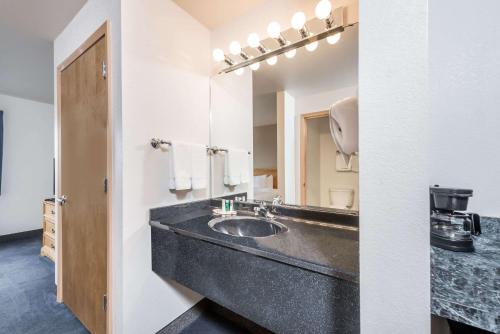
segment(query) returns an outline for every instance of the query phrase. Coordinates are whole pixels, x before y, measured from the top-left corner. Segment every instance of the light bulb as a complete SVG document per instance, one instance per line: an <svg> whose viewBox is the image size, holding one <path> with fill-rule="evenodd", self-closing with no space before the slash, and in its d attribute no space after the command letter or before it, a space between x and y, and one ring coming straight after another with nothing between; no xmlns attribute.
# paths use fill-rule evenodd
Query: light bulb
<svg viewBox="0 0 500 334"><path fill-rule="evenodd" d="M298 50L295 49L285 52L285 56L289 59L291 59L295 57L297 51Z"/></svg>
<svg viewBox="0 0 500 334"><path fill-rule="evenodd" d="M234 41L232 42L231 42L229 46L229 50L232 55L239 55L241 52L241 47L239 43L240 42Z"/></svg>
<svg viewBox="0 0 500 334"><path fill-rule="evenodd" d="M322 0L316 5L315 12L316 16L318 19L323 20L329 18L331 13L332 7L332 6L329 0Z"/></svg>
<svg viewBox="0 0 500 334"><path fill-rule="evenodd" d="M328 36L327 38L327 42L332 45L335 44L339 41L341 37L341 33L336 33L336 34Z"/></svg>
<svg viewBox="0 0 500 334"><path fill-rule="evenodd" d="M266 61L268 64L272 66L276 64L278 60L277 56L275 56L268 58Z"/></svg>
<svg viewBox="0 0 500 334"><path fill-rule="evenodd" d="M316 50L318 46L318 41L314 41L316 42L312 42L306 45L305 48L308 50L306 51L312 52Z"/></svg>
<svg viewBox="0 0 500 334"><path fill-rule="evenodd" d="M249 66L252 69L250 70L257 71L260 67L260 62L256 62L258 63L255 63Z"/></svg>
<svg viewBox="0 0 500 334"><path fill-rule="evenodd" d="M276 39L280 37L281 33L281 28L279 23L277 22L272 22L268 25L267 32L269 36L270 37Z"/></svg>
<svg viewBox="0 0 500 334"><path fill-rule="evenodd" d="M235 74L239 76L243 75L244 71L244 68L240 68L236 70L235 69Z"/></svg>
<svg viewBox="0 0 500 334"><path fill-rule="evenodd" d="M212 55L213 55L213 59L217 62L220 62L224 60L225 59L225 55L223 50L216 48L218 49L214 49Z"/></svg>
<svg viewBox="0 0 500 334"><path fill-rule="evenodd" d="M253 48L257 48L260 44L260 38L258 34L256 33L252 33L248 36L247 41L248 45Z"/></svg>
<svg viewBox="0 0 500 334"><path fill-rule="evenodd" d="M296 12L293 16L291 22L292 27L297 30L301 30L304 26L306 22L306 18L304 13L302 12Z"/></svg>

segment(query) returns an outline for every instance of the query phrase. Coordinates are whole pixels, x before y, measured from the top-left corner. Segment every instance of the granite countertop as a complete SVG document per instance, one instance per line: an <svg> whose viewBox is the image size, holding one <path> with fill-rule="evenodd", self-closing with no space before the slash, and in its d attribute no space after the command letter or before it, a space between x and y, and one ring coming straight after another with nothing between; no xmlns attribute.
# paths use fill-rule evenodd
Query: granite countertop
<svg viewBox="0 0 500 334"><path fill-rule="evenodd" d="M160 224L177 233L256 255L330 276L354 282L359 282L359 235L357 227L343 225L332 223L324 223L296 218L280 216L274 219L287 226L288 231L273 236L260 238L238 237L228 235L214 231L208 226L208 222L215 217L212 213L213 207L201 204L194 210L191 204L189 212L178 214L168 211L168 216L159 211L151 215L151 225ZM239 212L239 214L251 214L247 212Z"/></svg>
<svg viewBox="0 0 500 334"><path fill-rule="evenodd" d="M482 217L481 224L482 234L474 238L475 251L470 253L448 251L435 247L431 247L431 267L432 313L450 319L464 323L496 333L500 333L500 219Z"/></svg>

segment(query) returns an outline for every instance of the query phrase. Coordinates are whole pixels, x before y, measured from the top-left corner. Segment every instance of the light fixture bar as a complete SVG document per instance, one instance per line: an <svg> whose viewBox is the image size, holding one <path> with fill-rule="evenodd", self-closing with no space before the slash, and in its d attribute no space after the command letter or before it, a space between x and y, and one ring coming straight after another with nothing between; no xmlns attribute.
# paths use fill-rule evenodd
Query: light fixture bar
<svg viewBox="0 0 500 334"><path fill-rule="evenodd" d="M320 33L311 35L296 42L291 43L274 50L265 53L259 56L254 57L237 64L225 68L218 72L220 74L233 72L234 71L251 65L265 60L269 58L283 54L294 49L297 49L310 43L324 39L331 35L338 33L344 32L344 26L339 26L337 27L331 28Z"/></svg>

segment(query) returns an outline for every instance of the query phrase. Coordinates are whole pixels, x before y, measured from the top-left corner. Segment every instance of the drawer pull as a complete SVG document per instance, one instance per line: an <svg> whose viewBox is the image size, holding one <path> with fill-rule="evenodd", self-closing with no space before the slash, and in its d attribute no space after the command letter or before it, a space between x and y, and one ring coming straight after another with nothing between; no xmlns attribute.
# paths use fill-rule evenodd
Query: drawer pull
<svg viewBox="0 0 500 334"><path fill-rule="evenodd" d="M52 235L53 234L55 234L55 230L53 227L51 230Z"/></svg>
<svg viewBox="0 0 500 334"><path fill-rule="evenodd" d="M55 211L53 210L51 210L51 214L54 215L55 215Z"/></svg>
<svg viewBox="0 0 500 334"><path fill-rule="evenodd" d="M55 250L55 245L53 244L51 244L50 247Z"/></svg>

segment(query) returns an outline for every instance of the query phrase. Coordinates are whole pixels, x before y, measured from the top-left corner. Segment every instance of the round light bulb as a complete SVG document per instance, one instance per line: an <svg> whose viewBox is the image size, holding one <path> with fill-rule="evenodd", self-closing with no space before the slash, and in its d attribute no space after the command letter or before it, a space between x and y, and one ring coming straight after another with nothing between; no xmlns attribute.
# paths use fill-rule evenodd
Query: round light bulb
<svg viewBox="0 0 500 334"><path fill-rule="evenodd" d="M316 16L318 19L323 20L329 18L331 13L332 7L332 6L329 0L322 0L316 5L315 12Z"/></svg>
<svg viewBox="0 0 500 334"><path fill-rule="evenodd" d="M244 68L240 68L236 70L235 69L235 74L239 76L243 75L244 71Z"/></svg>
<svg viewBox="0 0 500 334"><path fill-rule="evenodd" d="M268 64L272 66L276 64L278 60L277 56L275 56L268 58L266 61Z"/></svg>
<svg viewBox="0 0 500 334"><path fill-rule="evenodd" d="M252 69L250 70L257 71L260 67L260 62L256 62L258 63L255 63L249 66Z"/></svg>
<svg viewBox="0 0 500 334"><path fill-rule="evenodd" d="M316 50L318 46L318 41L314 41L316 42L312 42L306 45L305 48L308 50L306 51L312 52Z"/></svg>
<svg viewBox="0 0 500 334"><path fill-rule="evenodd" d="M281 33L281 28L279 23L277 22L272 22L268 25L267 32L269 36L270 37L275 39L280 37Z"/></svg>
<svg viewBox="0 0 500 334"><path fill-rule="evenodd" d="M252 33L248 36L247 41L248 45L253 48L257 48L260 44L260 38L258 34L256 33Z"/></svg>
<svg viewBox="0 0 500 334"><path fill-rule="evenodd" d="M328 36L327 38L327 42L332 45L335 44L339 41L341 37L341 33L336 33L336 34Z"/></svg>
<svg viewBox="0 0 500 334"><path fill-rule="evenodd" d="M239 55L241 52L241 47L239 43L240 42L234 41L232 42L231 42L229 46L229 50L232 55Z"/></svg>
<svg viewBox="0 0 500 334"><path fill-rule="evenodd" d="M216 48L218 49L214 49L212 54L213 58L216 62L220 62L224 60L225 59L225 55L223 50Z"/></svg>
<svg viewBox="0 0 500 334"><path fill-rule="evenodd" d="M302 12L296 12L293 16L291 22L292 27L297 30L301 30L304 26L306 22L306 17L304 13Z"/></svg>
<svg viewBox="0 0 500 334"><path fill-rule="evenodd" d="M285 56L289 59L290 59L294 58L297 52L297 51L298 50L295 49L285 52Z"/></svg>

